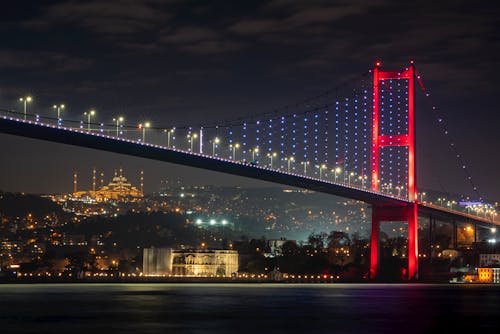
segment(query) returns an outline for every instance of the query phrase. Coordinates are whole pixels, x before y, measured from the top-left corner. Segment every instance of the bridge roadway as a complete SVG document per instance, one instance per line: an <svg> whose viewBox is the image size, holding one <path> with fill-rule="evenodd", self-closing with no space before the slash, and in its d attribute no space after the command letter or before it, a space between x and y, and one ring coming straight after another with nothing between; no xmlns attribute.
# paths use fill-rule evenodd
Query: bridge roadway
<svg viewBox="0 0 500 334"><path fill-rule="evenodd" d="M0 116L0 132L8 134L89 148L188 166L262 180L357 200L373 205L394 206L406 206L412 204L407 200L380 193L343 184L326 181L298 174L274 170L260 166L255 166L242 162L174 149L170 149L163 146L139 142L123 138L118 138L99 133L90 133L83 129L73 129L32 121L24 121L15 117ZM480 217L424 203L419 203L419 215L431 216L444 221L465 221L486 226L496 225L500 224Z"/></svg>

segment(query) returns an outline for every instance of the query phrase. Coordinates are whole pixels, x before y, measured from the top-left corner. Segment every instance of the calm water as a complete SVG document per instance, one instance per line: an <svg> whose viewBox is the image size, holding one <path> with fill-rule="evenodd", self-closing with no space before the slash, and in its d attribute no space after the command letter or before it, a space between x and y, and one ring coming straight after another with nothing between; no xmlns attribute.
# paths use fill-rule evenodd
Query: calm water
<svg viewBox="0 0 500 334"><path fill-rule="evenodd" d="M498 332L500 327L500 286L486 285L415 285L299 284L132 284L39 284L13 285L0 285L0 333L240 333L425 333L436 332L440 324L446 329L441 333L487 333Z"/></svg>

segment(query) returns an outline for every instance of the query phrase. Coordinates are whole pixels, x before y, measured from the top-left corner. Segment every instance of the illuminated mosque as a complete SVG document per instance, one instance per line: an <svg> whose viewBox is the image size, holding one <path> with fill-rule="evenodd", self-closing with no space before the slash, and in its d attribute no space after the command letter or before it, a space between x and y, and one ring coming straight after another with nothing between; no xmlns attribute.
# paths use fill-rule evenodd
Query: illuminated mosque
<svg viewBox="0 0 500 334"><path fill-rule="evenodd" d="M97 190L96 188L96 170L94 167L92 177L92 190L77 191L77 173L74 174L72 198L82 200L90 200L98 202L117 201L134 201L144 197L143 190L144 173L141 170L140 177L140 189L138 189L131 184L123 175L123 169L119 168L119 173L115 170L114 176L109 184L104 186L104 173L101 173L100 186Z"/></svg>

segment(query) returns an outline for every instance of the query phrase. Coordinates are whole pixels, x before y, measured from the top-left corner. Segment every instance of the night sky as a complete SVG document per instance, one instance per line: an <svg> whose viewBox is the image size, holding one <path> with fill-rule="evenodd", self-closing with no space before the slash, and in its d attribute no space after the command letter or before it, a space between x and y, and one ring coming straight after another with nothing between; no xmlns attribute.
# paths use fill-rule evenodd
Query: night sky
<svg viewBox="0 0 500 334"><path fill-rule="evenodd" d="M158 127L192 122L205 123L267 112L318 94L367 71L380 58L386 71L401 69L413 58L436 106L445 119L452 137L482 195L491 200L500 200L500 146L498 98L500 94L498 72L500 65L500 6L494 1L294 1L290 0L254 1L99 0L95 1L14 1L2 4L0 34L0 108L21 110L18 98L29 94L35 97L30 112L49 115L53 103L66 103L68 119L81 119L84 111L95 107L98 121L109 122L117 115L124 115L130 125L148 119ZM72 171L87 175L81 181L82 187L89 186L92 167L105 170L107 179L115 168L123 167L127 176L136 184L140 170L145 169L145 192L157 191L160 179L178 179L187 184L270 185L249 179L75 147L0 134L0 190L44 193L72 191ZM423 188L474 194L427 105L417 103L417 150L419 186Z"/></svg>

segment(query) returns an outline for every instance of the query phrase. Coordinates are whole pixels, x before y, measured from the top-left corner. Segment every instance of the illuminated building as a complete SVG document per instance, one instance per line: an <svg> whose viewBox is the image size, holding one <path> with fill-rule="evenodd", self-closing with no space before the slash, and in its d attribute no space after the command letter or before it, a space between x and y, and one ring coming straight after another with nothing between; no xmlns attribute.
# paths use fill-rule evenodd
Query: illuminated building
<svg viewBox="0 0 500 334"><path fill-rule="evenodd" d="M101 175L101 187L96 190L96 172L94 168L93 173L93 179L92 190L82 191L77 191L76 186L77 182L75 173L75 178L74 182L75 188L73 194L72 193L73 198L81 200L89 200L97 202L118 201L133 201L144 197L143 192L143 173L141 170L141 185L139 190L131 184L123 175L123 170L119 169L119 174L115 171L114 177L108 185L103 185L102 174Z"/></svg>
<svg viewBox="0 0 500 334"><path fill-rule="evenodd" d="M156 248L145 248L143 254L143 274L146 276L164 276L168 275L183 276L219 276L228 277L238 272L238 252L233 250L207 250L203 249L177 250L169 248Z"/></svg>
<svg viewBox="0 0 500 334"><path fill-rule="evenodd" d="M478 281L481 283L500 283L500 268L478 268Z"/></svg>

